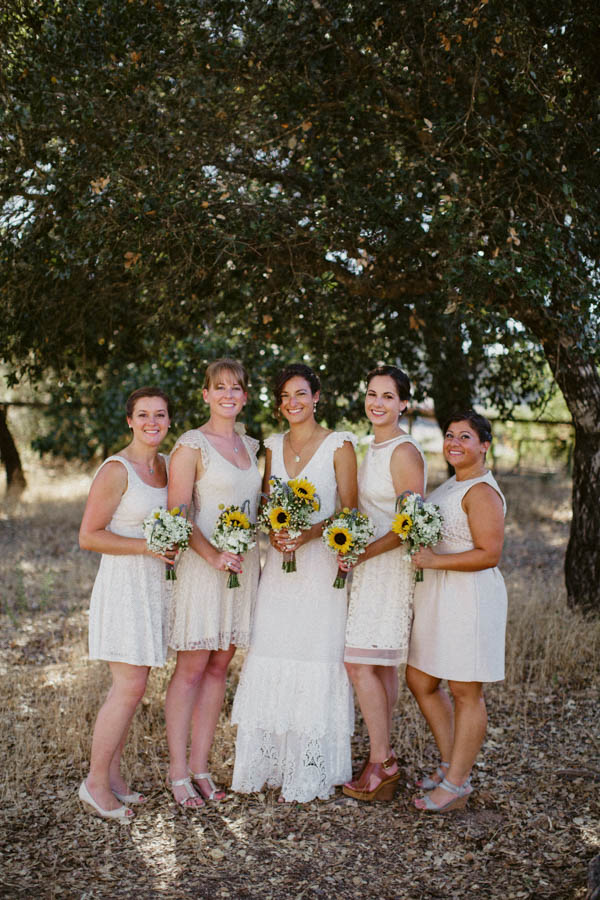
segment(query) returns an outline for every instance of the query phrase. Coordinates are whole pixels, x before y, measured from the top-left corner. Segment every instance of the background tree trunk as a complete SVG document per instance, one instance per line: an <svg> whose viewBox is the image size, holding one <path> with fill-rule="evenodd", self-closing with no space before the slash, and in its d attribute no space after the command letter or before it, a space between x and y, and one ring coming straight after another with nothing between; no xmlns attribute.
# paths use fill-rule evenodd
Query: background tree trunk
<svg viewBox="0 0 600 900"><path fill-rule="evenodd" d="M6 471L7 487L7 492L13 496L19 496L23 491L26 486L26 480L23 471L19 454L7 424L6 417L6 405L0 405L0 459L4 463Z"/></svg>
<svg viewBox="0 0 600 900"><path fill-rule="evenodd" d="M600 380L597 368L590 360L572 355L563 351L561 357L545 348L572 417L575 430L575 441L573 457L573 516L565 563L565 578L569 605L600 613Z"/></svg>

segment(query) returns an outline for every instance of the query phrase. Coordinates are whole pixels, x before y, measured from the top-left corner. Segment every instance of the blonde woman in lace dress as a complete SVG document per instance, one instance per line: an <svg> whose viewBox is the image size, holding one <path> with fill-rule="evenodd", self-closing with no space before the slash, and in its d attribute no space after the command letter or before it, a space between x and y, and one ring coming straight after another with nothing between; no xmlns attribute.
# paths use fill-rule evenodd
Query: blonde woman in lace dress
<svg viewBox="0 0 600 900"><path fill-rule="evenodd" d="M129 822L135 815L127 804L143 803L145 799L139 792L131 790L120 772L121 756L131 721L145 690L150 667L164 665L166 659L168 598L164 566L176 553L156 554L149 551L142 530L142 522L154 507L167 505L167 463L157 449L166 435L171 420L168 396L158 388L151 387L135 390L126 401L127 422L132 432L132 442L123 450L104 461L94 478L82 520L79 536L80 548L101 553L102 557L92 593L89 618L89 658L108 661L113 683L97 717L93 734L89 775L80 786L79 797L92 813L106 818Z"/></svg>
<svg viewBox="0 0 600 900"><path fill-rule="evenodd" d="M238 727L232 789L246 793L261 790L264 785L281 788L280 800L302 802L327 798L351 773L350 737L354 726L351 689L342 663L347 592L332 587L337 571L336 561L321 540L324 520L341 506L356 506L357 494L354 437L346 432L329 432L316 421L314 411L319 398L320 381L310 368L298 363L280 373L275 392L277 408L289 424L289 431L266 439L265 491L272 475L287 480L301 476L315 485L321 508L313 514L313 525L294 540L285 531L272 536L260 584L250 646L234 701L232 720ZM296 549L297 571L282 572L282 552Z"/></svg>
<svg viewBox="0 0 600 900"><path fill-rule="evenodd" d="M444 427L444 457L455 468L455 474L431 494L429 500L438 505L443 517L443 539L433 548L423 548L414 555L412 562L424 570L424 581L417 586L407 674L407 682L433 733L442 761L434 774L420 782L419 786L431 789L424 797L415 800L416 808L431 812L444 812L465 806L471 792L470 773L485 736L487 717L482 683L504 679L504 646L507 609L507 598L503 578L497 567L502 551L504 530L505 500L494 478L485 465L485 456L491 441L490 421L471 410L454 414ZM455 706L441 686L442 679L447 679Z"/></svg>
<svg viewBox="0 0 600 900"><path fill-rule="evenodd" d="M259 574L258 548L249 551L245 557L216 549L210 542L214 526L223 506L249 504L249 518L255 522L261 481L256 462L257 441L236 431L236 419L247 401L247 375L242 365L234 360L223 358L211 363L206 370L203 394L211 415L204 425L180 436L170 456L169 506L185 506L192 509L194 526L189 549L182 557L177 570L169 629L169 646L178 652L176 667L167 691L165 710L170 757L170 779L175 800L184 807L201 807L205 800L221 801L226 794L217 789L208 770L208 756L224 697L227 669L237 647L246 647L249 642L251 618ZM227 588L229 572L239 572L240 587ZM187 747L191 725L191 740L189 758Z"/></svg>
<svg viewBox="0 0 600 900"><path fill-rule="evenodd" d="M376 531L373 539L359 559L353 575L346 633L345 663L354 687L369 735L370 753L357 778L343 786L344 793L359 800L392 799L400 774L391 745L392 715L398 692L398 666L406 662L414 586L414 573L407 553L396 534L391 531L397 497L406 490L423 494L426 480L426 465L423 453L414 439L400 428L398 422L407 405L410 394L409 378L395 366L381 366L368 373L365 412L373 427L373 438L359 472L359 508L373 519ZM342 567L351 568L341 560Z"/></svg>

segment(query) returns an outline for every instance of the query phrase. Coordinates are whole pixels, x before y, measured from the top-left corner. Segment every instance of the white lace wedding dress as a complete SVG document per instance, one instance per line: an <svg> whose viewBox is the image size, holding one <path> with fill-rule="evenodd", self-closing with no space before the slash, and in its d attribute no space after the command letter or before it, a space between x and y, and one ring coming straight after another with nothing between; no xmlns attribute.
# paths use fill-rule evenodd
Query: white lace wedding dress
<svg viewBox="0 0 600 900"><path fill-rule="evenodd" d="M347 597L346 590L332 588L337 570L336 558L318 538L298 549L296 573L282 572L282 555L270 546L257 597L251 641L233 706L232 720L238 727L232 789L246 793L281 785L284 800L303 802L331 796L335 786L351 778L350 738L353 730L354 716L351 688L343 664L344 639ZM324 519L335 511L337 495L333 456L345 441L356 441L349 432L329 433L300 474L314 484L322 504L313 521ZM272 475L288 479L283 460L283 435L273 436L265 442L272 452Z"/></svg>

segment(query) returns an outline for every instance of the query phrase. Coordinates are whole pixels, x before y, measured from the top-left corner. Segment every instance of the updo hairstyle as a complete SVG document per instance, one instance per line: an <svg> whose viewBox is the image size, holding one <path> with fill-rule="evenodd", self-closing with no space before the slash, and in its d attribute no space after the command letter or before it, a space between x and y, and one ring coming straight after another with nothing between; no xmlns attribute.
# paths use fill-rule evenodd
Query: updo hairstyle
<svg viewBox="0 0 600 900"><path fill-rule="evenodd" d="M125 408L127 417L131 418L134 412L135 406L138 400L145 398L158 397L164 401L166 405L169 418L172 417L170 397L161 389L153 386L146 386L137 389L132 392L127 399Z"/></svg>
<svg viewBox="0 0 600 900"><path fill-rule="evenodd" d="M282 394L285 384L291 379L295 377L301 377L307 382L313 395L319 391L321 387L320 379L317 375L309 366L302 364L291 364L283 369L278 375L275 381L273 389L276 407L280 407L282 400Z"/></svg>
<svg viewBox="0 0 600 900"><path fill-rule="evenodd" d="M395 384L400 401L408 402L411 394L410 383L409 379L405 372L396 366L386 365L381 365L370 371L367 376L367 389L371 380L377 376L388 376L392 378Z"/></svg>
<svg viewBox="0 0 600 900"><path fill-rule="evenodd" d="M444 425L443 430L444 436L452 423L463 421L468 421L471 426L478 436L481 442L492 442L492 429L491 424L487 418L471 409L457 411L450 416Z"/></svg>

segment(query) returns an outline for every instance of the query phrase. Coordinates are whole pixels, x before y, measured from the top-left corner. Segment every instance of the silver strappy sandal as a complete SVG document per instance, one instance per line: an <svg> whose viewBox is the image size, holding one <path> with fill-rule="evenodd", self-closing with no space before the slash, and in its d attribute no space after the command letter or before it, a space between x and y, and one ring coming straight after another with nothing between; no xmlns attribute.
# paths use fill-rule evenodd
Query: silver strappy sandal
<svg viewBox="0 0 600 900"><path fill-rule="evenodd" d="M208 781L210 788L210 793L206 794L203 792L199 784L198 786L204 799L216 802L221 802L225 797L226 792L216 786L210 773L206 772L202 773L194 773L190 770L191 779L196 782L203 780ZM217 794L223 794L223 797L217 798Z"/></svg>
<svg viewBox="0 0 600 900"><path fill-rule="evenodd" d="M439 804L435 803L428 794L421 798L417 798L414 802L415 807L422 811L440 813L464 808L468 801L468 797L473 792L470 777L460 786L450 783L445 777L438 786L455 796L445 803Z"/></svg>
<svg viewBox="0 0 600 900"><path fill-rule="evenodd" d="M189 776L185 778L176 780L169 780L170 788L182 786L185 787L187 796L180 800L175 799L180 806L186 809L198 809L205 805L204 801L201 795L196 791L192 785L192 780ZM202 802L197 803L192 806L188 802L193 799L197 799Z"/></svg>
<svg viewBox="0 0 600 900"><path fill-rule="evenodd" d="M442 761L436 770L436 774L439 780L426 776L416 781L414 785L424 790L432 790L439 786L445 777L451 763Z"/></svg>

